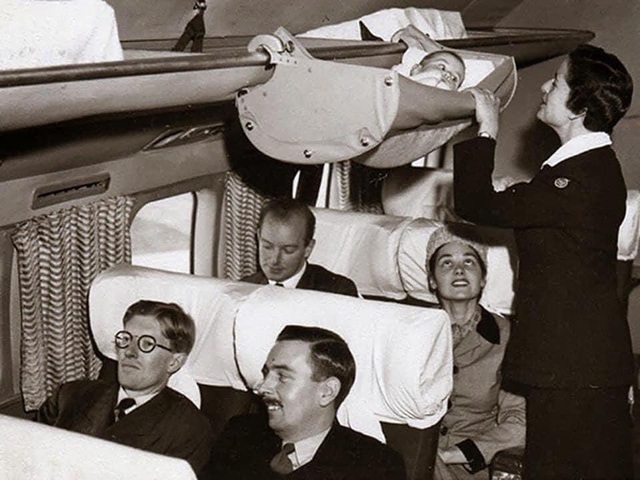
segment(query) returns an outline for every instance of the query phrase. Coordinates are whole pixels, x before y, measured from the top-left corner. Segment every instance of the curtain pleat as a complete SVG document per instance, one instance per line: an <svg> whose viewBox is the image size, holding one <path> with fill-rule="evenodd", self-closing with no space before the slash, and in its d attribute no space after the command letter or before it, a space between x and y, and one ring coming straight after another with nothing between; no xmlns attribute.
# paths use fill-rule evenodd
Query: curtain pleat
<svg viewBox="0 0 640 480"><path fill-rule="evenodd" d="M87 297L89 288L96 275L112 265L131 261L131 243L129 225L133 202L130 197L114 197L86 205L70 207L31 219L16 226L11 236L17 252L22 318L21 357L21 385L25 410L37 409L58 384L82 378L96 378L101 363L94 352L88 320Z"/></svg>
<svg viewBox="0 0 640 480"><path fill-rule="evenodd" d="M224 205L225 209L224 216L224 278L238 280L257 271L257 242L256 235L260 212L266 198L255 191L244 182L239 175L230 171L226 176Z"/></svg>

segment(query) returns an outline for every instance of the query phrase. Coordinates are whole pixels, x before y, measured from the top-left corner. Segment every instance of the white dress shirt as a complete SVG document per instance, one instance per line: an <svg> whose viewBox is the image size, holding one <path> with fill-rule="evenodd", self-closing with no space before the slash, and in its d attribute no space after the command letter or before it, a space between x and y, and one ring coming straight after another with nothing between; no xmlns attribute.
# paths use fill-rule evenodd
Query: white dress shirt
<svg viewBox="0 0 640 480"><path fill-rule="evenodd" d="M312 460L320 446L330 431L330 428L319 434L294 443L295 451L288 455L288 456L292 463L294 471Z"/></svg>
<svg viewBox="0 0 640 480"><path fill-rule="evenodd" d="M301 278L305 272L307 268L307 262L305 262L303 266L300 271L299 271L291 277L285 280L276 282L276 281L269 279L268 281L270 285L276 285L276 283L280 283L283 287L292 289L296 288Z"/></svg>

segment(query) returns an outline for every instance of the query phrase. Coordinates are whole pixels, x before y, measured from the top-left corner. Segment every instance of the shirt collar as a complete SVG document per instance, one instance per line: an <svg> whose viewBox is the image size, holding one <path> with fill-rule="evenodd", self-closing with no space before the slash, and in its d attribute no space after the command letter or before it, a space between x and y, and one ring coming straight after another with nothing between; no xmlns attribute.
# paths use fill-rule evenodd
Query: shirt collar
<svg viewBox="0 0 640 480"><path fill-rule="evenodd" d="M294 443L295 451L288 455L288 456L292 463L294 470L308 463L312 460L320 446L330 431L330 428L316 435L299 441Z"/></svg>
<svg viewBox="0 0 640 480"><path fill-rule="evenodd" d="M541 168L545 166L553 167L565 160L587 151L613 144L610 137L606 132L594 132L592 133L584 134L571 139L559 148L542 164Z"/></svg>
<svg viewBox="0 0 640 480"><path fill-rule="evenodd" d="M303 266L297 273L285 280L278 282L269 279L268 281L270 285L274 285L277 283L281 283L285 288L289 288L294 289L296 288L301 278L304 274L307 268L307 263L306 260Z"/></svg>
<svg viewBox="0 0 640 480"><path fill-rule="evenodd" d="M156 396L160 392L155 392L150 394L140 395L137 396L127 393L121 385L119 388L117 401L116 406L123 398L131 398L135 399L135 404L124 411L127 414L149 401Z"/></svg>

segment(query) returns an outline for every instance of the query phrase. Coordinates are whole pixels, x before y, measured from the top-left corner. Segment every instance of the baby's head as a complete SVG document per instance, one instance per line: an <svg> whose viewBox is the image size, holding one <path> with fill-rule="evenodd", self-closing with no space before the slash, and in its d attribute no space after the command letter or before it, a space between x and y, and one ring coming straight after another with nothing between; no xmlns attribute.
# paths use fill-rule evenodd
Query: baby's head
<svg viewBox="0 0 640 480"><path fill-rule="evenodd" d="M430 53L424 56L421 61L413 66L410 71L410 77L417 82L427 85L448 90L458 90L464 79L465 75L465 65L461 57L452 51L445 51L443 50Z"/></svg>

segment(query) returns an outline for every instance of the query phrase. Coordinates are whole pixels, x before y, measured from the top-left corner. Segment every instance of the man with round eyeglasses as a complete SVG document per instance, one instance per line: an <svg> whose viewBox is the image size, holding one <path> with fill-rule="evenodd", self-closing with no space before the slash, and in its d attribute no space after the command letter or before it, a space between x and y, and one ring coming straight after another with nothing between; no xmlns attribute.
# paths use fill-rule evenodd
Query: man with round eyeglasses
<svg viewBox="0 0 640 480"><path fill-rule="evenodd" d="M79 380L62 385L38 410L38 421L61 428L87 434L156 453L186 459L197 474L208 460L212 435L208 420L189 399L167 386L170 377L183 366L195 340L195 326L193 320L176 304L145 300L141 300L128 307L123 319L123 329L116 333L114 339L117 361L117 383L101 380Z"/></svg>

